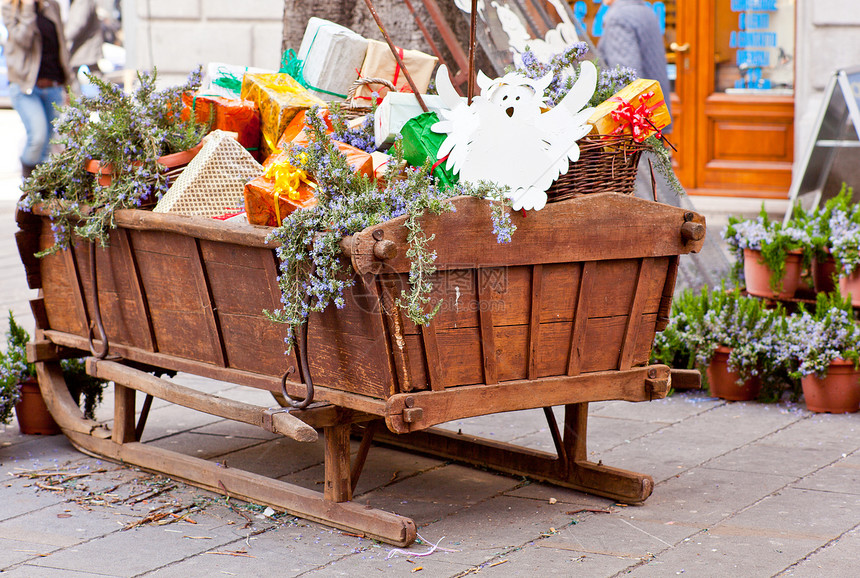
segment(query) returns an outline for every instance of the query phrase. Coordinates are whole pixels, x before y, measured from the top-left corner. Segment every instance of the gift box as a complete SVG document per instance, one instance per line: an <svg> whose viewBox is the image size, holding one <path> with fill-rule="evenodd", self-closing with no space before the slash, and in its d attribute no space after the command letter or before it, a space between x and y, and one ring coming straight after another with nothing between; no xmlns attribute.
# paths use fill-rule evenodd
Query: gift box
<svg viewBox="0 0 860 578"><path fill-rule="evenodd" d="M291 120L282 134L276 146L276 150L288 150L291 144L301 133L305 132L306 124L307 110L302 110ZM325 122L327 133L333 132L333 127L329 115L328 109L320 109L317 114ZM302 136L303 141L307 142L307 136Z"/></svg>
<svg viewBox="0 0 860 578"><path fill-rule="evenodd" d="M358 78L380 78L391 82L395 87L395 92L413 92L401 68L392 54L388 44L370 39L366 53ZM434 70L438 61L435 57L416 50L406 50L398 48L398 53L405 67L410 74L419 92L423 95L427 90ZM379 95L377 105L390 90L382 84L363 84L357 88L354 96L351 101L351 105L355 107L367 107L371 105L372 93L376 91Z"/></svg>
<svg viewBox="0 0 860 578"><path fill-rule="evenodd" d="M244 189L245 203L249 223L257 225L280 226L284 218L297 209L316 206L315 190L316 186L314 178L302 169L293 165L288 151L283 149L267 158L263 166L265 173L247 184ZM370 154L344 143L336 142L337 147L346 157L348 163L354 172L373 178L373 160ZM308 145L308 141L305 132L300 132L292 144Z"/></svg>
<svg viewBox="0 0 860 578"><path fill-rule="evenodd" d="M396 135L400 133L405 123L412 118L424 113L414 94L410 93L388 92L382 100L381 104L377 107L374 118L374 135L376 148L380 148L384 144L394 142ZM423 100L429 111L436 112L449 109L438 95L422 95Z"/></svg>
<svg viewBox="0 0 860 578"><path fill-rule="evenodd" d="M174 213L183 215L212 217L224 214L226 210L234 208L241 205L245 183L263 174L263 168L231 134L217 129L207 136L200 151L186 167L164 196L159 200L153 211L161 213Z"/></svg>
<svg viewBox="0 0 860 578"><path fill-rule="evenodd" d="M442 159L437 159L437 154L440 147L447 135L433 132L430 128L440 120L436 112L427 112L419 115L409 120L405 123L401 132L402 136L403 157L411 165L421 167L429 157L433 163L432 173L439 188L444 189L450 188L459 181L459 175L444 167L447 156Z"/></svg>
<svg viewBox="0 0 860 578"><path fill-rule="evenodd" d="M281 152L267 159L268 167L263 175L247 183L244 188L244 200L248 223L253 225L280 226L285 218L295 210L313 207L318 203L314 194L316 185L307 173L291 165L287 153Z"/></svg>
<svg viewBox="0 0 860 578"><path fill-rule="evenodd" d="M320 18L312 17L308 22L297 56L301 66L302 83L316 96L326 101L343 100L347 98L348 91L358 76L358 72L364 61L369 40L343 26Z"/></svg>
<svg viewBox="0 0 860 578"><path fill-rule="evenodd" d="M200 93L232 99L239 99L244 73L253 73L257 74L274 73L274 70L215 62L209 62L207 66L201 81Z"/></svg>
<svg viewBox="0 0 860 578"><path fill-rule="evenodd" d="M302 110L315 106L326 107L326 103L313 95L289 75L282 73L273 74L245 74L240 95L243 100L250 100L256 103L260 111L262 127L261 146L264 156L268 156L274 150L281 135L291 120Z"/></svg>
<svg viewBox="0 0 860 578"><path fill-rule="evenodd" d="M222 97L203 94L199 90L196 94L186 93L181 96L185 107L182 112L182 119L187 120L194 113L198 123L212 123L211 129L237 133L236 140L253 154L259 150L261 135L261 125L260 114L257 106L253 101L247 100L229 99Z"/></svg>
<svg viewBox="0 0 860 578"><path fill-rule="evenodd" d="M604 135L631 135L639 143L649 136L657 133L671 123L671 117L658 81L646 79L639 79L627 85L613 96L597 106L588 122L594 126L593 132Z"/></svg>

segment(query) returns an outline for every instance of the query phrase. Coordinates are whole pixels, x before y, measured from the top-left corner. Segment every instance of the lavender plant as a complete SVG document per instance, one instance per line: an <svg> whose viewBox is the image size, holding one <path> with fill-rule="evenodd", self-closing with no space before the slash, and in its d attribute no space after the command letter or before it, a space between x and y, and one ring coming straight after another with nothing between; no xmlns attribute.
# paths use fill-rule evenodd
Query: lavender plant
<svg viewBox="0 0 860 578"><path fill-rule="evenodd" d="M515 228L511 220L503 189L486 183L476 186L459 185L449 190L442 190L436 187L431 176L429 163L415 170L410 169L401 174L403 162L398 141L393 148L395 159L387 165L383 189L365 176L352 171L345 158L326 133L323 122L313 109L306 117L309 137L309 146L291 148L290 161L314 176L317 182L317 206L294 212L268 238L280 245L276 250L281 262L279 280L282 308L265 312L271 319L288 325L287 348L292 348L295 330L303 324L311 311L322 311L332 302L338 309L345 306L344 291L355 283L349 262L343 258L339 243L341 238L382 222L405 216L409 247L406 253L412 263L409 279L410 288L398 299L398 304L415 323L426 324L438 310L430 302L431 276L435 271L436 254L432 249L433 236L424 234L420 219L426 214L437 214L453 209L450 198L457 195L469 195L489 199L492 205L493 231L499 242L509 242Z"/></svg>
<svg viewBox="0 0 860 578"><path fill-rule="evenodd" d="M860 363L860 327L854 318L853 309L849 298L843 298L837 291L829 294L818 293L814 311L808 311L803 307L787 321L788 327L785 350L796 363L791 375L798 379L804 376L814 374L822 378L826 375L831 362L837 358L852 361L856 369Z"/></svg>
<svg viewBox="0 0 860 578"><path fill-rule="evenodd" d="M774 291L779 291L782 278L785 272L786 260L789 251L802 250L804 268L809 269L814 252L811 238L804 224L793 221L784 226L781 222L769 220L763 204L759 215L754 221L733 216L729 217L727 227L723 230L722 235L735 258L732 274L733 279L741 280L744 261L744 249L760 251L762 260L771 272L770 285Z"/></svg>
<svg viewBox="0 0 860 578"><path fill-rule="evenodd" d="M198 124L194 118L184 121L180 118L182 109L181 94L196 90L200 84L200 68L190 75L186 84L156 91L156 74L138 73L139 87L131 94L125 94L119 86L96 77L89 77L100 93L94 97L79 97L73 94L55 125L62 149L36 168L21 189L26 193L19 206L28 211L37 203L44 203L52 218L55 244L42 254L52 253L70 246L73 234L106 246L109 230L115 227L114 212L118 209L139 207L145 202L158 200L167 190L166 167L157 162L159 157L196 146L209 128L207 124ZM109 186L100 185L86 169L89 160L99 160L102 166L112 166L113 177Z"/></svg>
<svg viewBox="0 0 860 578"><path fill-rule="evenodd" d="M728 290L724 284L719 288L711 291L704 287L698 294L686 289L674 302L670 322L666 329L656 336L652 353L652 362L664 363L671 366L703 369L710 363L716 349L721 346L731 349L728 360L729 369L739 374L739 384L753 377L762 378L764 396L775 400L786 385L792 385L789 379L790 359L783 345L786 327L784 309L779 305L772 309L766 308L761 300L742 295L738 286Z"/></svg>

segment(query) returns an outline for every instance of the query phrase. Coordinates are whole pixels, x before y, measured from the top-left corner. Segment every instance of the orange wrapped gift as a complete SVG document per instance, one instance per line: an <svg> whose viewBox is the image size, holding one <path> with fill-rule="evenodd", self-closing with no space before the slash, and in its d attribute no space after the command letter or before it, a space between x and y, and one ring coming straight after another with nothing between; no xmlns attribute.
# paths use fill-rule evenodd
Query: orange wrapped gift
<svg viewBox="0 0 860 578"><path fill-rule="evenodd" d="M307 110L300 110L290 122L282 134L277 144L277 149L284 150L288 150L292 141L305 131L306 125ZM326 128L326 132L330 134L334 130L329 117L329 109L319 109L318 115L325 122ZM304 145L307 141L307 137L304 135Z"/></svg>
<svg viewBox="0 0 860 578"><path fill-rule="evenodd" d="M185 106L182 112L182 119L186 121L194 110L197 121L201 123L207 123L212 119L213 123L212 130L220 129L224 131L237 133L237 139L239 143L253 154L259 149L261 134L261 123L259 111L255 103L248 100L239 100L229 99L218 96L185 93L181 96Z"/></svg>
<svg viewBox="0 0 860 578"><path fill-rule="evenodd" d="M297 209L314 207L318 202L314 194L316 185L306 172L290 163L288 153L283 152L270 156L266 161L266 173L248 182L244 189L245 208L249 224L280 227L284 218Z"/></svg>
<svg viewBox="0 0 860 578"><path fill-rule="evenodd" d="M638 79L625 87L613 96L596 107L588 122L595 127L593 132L604 135L631 135L637 142L641 142L647 137L657 133L672 122L659 82L647 79Z"/></svg>

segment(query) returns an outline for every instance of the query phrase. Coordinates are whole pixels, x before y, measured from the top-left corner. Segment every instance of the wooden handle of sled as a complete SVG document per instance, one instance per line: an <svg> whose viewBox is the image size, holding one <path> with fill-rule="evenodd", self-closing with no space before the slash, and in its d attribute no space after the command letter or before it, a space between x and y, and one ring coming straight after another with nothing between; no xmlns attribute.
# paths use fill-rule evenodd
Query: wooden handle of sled
<svg viewBox="0 0 860 578"><path fill-rule="evenodd" d="M681 227L681 237L688 241L698 241L704 238L706 231L705 226L699 223L690 221L684 223Z"/></svg>
<svg viewBox="0 0 860 578"><path fill-rule="evenodd" d="M301 442L313 442L318 440L318 434L315 429L286 411L274 410L223 398L215 395L205 394L191 388L174 383L112 361L100 360L90 357L86 363L87 373L95 377L113 382L138 391L202 412L261 427L275 433L281 434Z"/></svg>

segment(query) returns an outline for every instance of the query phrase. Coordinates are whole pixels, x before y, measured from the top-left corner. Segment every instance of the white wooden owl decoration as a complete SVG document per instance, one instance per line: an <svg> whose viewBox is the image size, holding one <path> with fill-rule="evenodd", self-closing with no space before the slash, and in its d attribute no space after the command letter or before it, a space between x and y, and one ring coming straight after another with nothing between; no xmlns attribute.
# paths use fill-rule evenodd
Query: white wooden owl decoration
<svg viewBox="0 0 860 578"><path fill-rule="evenodd" d="M542 113L544 91L552 80L551 74L535 81L515 72L493 80L479 72L477 81L482 93L469 106L456 93L445 66L440 66L436 76L437 91L451 111L441 110L442 120L431 127L434 132L448 134L438 152L438 160L447 157L446 168L458 173L461 181L472 183L486 180L510 187L509 195L515 209L539 210L545 206L547 199L546 191L560 175L567 172L570 163L579 160L579 148L575 142L590 132L592 126L586 123L594 108L584 109L595 91L597 76L596 67L586 60L580 66L580 74L570 92L552 109Z"/></svg>

